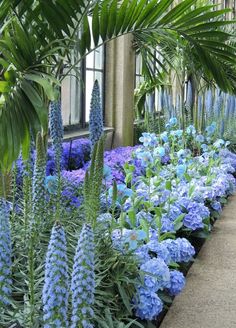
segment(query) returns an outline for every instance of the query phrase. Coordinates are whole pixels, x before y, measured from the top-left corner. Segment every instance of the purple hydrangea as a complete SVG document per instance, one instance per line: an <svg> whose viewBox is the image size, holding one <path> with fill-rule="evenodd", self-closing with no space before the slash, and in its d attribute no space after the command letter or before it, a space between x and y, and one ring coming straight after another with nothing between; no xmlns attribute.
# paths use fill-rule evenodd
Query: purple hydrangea
<svg viewBox="0 0 236 328"><path fill-rule="evenodd" d="M6 203L4 199L0 199L0 308L10 303L11 289L12 282L11 277L11 267L12 263L11 258L12 254L11 239L10 227L9 218L9 210Z"/></svg>
<svg viewBox="0 0 236 328"><path fill-rule="evenodd" d="M94 302L95 283L94 262L94 236L93 231L90 225L85 224L82 229L76 250L76 255L75 253L73 268L71 285L72 299L72 307L71 328L77 328L78 326L82 328L86 328L93 327L91 320L94 314L92 309Z"/></svg>
<svg viewBox="0 0 236 328"><path fill-rule="evenodd" d="M67 263L66 246L66 238L65 233L63 227L59 223L55 223L53 227L49 244L46 257L45 272L45 276L43 290L42 294L44 327L50 328L57 327L68 327L67 309L68 309L69 284L68 267Z"/></svg>

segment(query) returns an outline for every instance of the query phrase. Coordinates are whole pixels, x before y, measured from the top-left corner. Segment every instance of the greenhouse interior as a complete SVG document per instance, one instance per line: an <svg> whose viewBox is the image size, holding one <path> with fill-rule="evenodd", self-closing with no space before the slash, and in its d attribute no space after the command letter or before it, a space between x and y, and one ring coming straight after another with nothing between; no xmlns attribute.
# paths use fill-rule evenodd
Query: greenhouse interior
<svg viewBox="0 0 236 328"><path fill-rule="evenodd" d="M236 52L236 0L0 0L0 328L236 328Z"/></svg>

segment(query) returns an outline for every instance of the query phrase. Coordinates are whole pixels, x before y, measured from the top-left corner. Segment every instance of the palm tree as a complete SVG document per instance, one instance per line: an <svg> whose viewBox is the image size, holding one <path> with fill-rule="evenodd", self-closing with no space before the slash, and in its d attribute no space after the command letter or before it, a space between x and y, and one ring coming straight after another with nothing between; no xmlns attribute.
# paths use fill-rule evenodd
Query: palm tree
<svg viewBox="0 0 236 328"><path fill-rule="evenodd" d="M205 70L218 84L223 90L231 91L234 87L228 79L229 68L235 65L235 48L227 44L230 34L221 29L231 23L219 19L227 10L215 10L213 5L204 5L195 9L196 0L183 0L178 5L174 5L174 0L126 0L122 1L114 0L56 0L52 1L30 0L2 0L0 6L0 24L1 28L0 51L0 162L2 168L10 168L11 164L18 156L21 148L24 157L27 157L30 140L30 129L35 136L37 131L42 130L47 136L48 118L48 102L57 98L57 88L64 77L72 72L81 60L91 51L112 39L128 33L134 33L141 51L152 49L158 45L160 54L165 54L166 45L176 44L180 39L179 46L188 45L194 55L198 58ZM79 54L75 60L71 57L75 50ZM228 70L218 65L222 59ZM157 60L159 65L164 66L161 62ZM92 23L88 23L91 17Z"/></svg>

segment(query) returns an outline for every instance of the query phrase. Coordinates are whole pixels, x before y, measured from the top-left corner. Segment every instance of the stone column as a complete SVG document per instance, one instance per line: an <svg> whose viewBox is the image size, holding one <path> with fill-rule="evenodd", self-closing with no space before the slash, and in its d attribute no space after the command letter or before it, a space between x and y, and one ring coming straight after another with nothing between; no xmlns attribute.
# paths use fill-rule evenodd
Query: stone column
<svg viewBox="0 0 236 328"><path fill-rule="evenodd" d="M133 98L134 91L135 69L135 53L132 45L133 35L127 35L118 38L108 43L106 50L106 67L105 90L105 125L114 127L113 147L123 146L133 145L133 132L134 110L134 96Z"/></svg>

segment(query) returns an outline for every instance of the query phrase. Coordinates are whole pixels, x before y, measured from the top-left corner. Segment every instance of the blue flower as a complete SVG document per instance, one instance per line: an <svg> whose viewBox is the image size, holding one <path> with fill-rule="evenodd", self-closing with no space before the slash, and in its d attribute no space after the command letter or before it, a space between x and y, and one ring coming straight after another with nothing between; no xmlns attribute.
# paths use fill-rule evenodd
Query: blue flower
<svg viewBox="0 0 236 328"><path fill-rule="evenodd" d="M5 200L0 199L0 308L10 304L11 287L12 283L11 276L11 269L12 263L11 258L12 254L11 239L10 227L9 218L9 211Z"/></svg>
<svg viewBox="0 0 236 328"><path fill-rule="evenodd" d="M187 165L181 164L177 166L176 169L176 173L178 178L182 178L186 172L187 168L186 166Z"/></svg>
<svg viewBox="0 0 236 328"><path fill-rule="evenodd" d="M51 194L55 194L54 195L57 193L58 185L58 178L56 176L52 176L50 175L45 178L45 187L47 191Z"/></svg>
<svg viewBox="0 0 236 328"><path fill-rule="evenodd" d="M169 252L173 262L189 262L192 258L194 256L195 252L194 248L187 239L183 238L178 238L174 240L170 239L167 239L162 242L167 248Z"/></svg>
<svg viewBox="0 0 236 328"><path fill-rule="evenodd" d="M164 131L163 134L162 132L160 136L161 138L164 143L168 142L168 135L167 131Z"/></svg>
<svg viewBox="0 0 236 328"><path fill-rule="evenodd" d="M127 188L128 187L124 184L117 184L117 202L120 203L121 203L123 199L127 197L131 197L133 195L133 191L131 189ZM113 187L110 187L108 193L109 193L109 197L112 198L113 192Z"/></svg>
<svg viewBox="0 0 236 328"><path fill-rule="evenodd" d="M89 126L90 138L92 146L93 147L94 145L100 138L103 134L103 115L101 106L100 91L99 84L97 80L95 80L92 92L90 107Z"/></svg>
<svg viewBox="0 0 236 328"><path fill-rule="evenodd" d="M93 231L90 225L85 224L82 229L78 242L75 255L74 260L72 275L71 287L72 297L72 313L71 322L72 320L71 328L83 327L81 328L93 327L90 320L94 317L93 306L94 302L95 282L95 278L94 267L95 263L94 254L94 236Z"/></svg>
<svg viewBox="0 0 236 328"><path fill-rule="evenodd" d="M225 143L226 142L222 139L218 139L214 142L213 146L217 148L221 148Z"/></svg>
<svg viewBox="0 0 236 328"><path fill-rule="evenodd" d="M41 134L42 133L38 133L36 141L36 159L34 163L33 177L32 188L32 202L33 206L32 210L33 216L33 223L40 222L42 218L42 212L44 208L45 202L45 186L46 164L46 160L44 144L43 138Z"/></svg>
<svg viewBox="0 0 236 328"><path fill-rule="evenodd" d="M203 145L202 143L201 148L203 151L203 152L207 152L208 150L208 145L204 144Z"/></svg>
<svg viewBox="0 0 236 328"><path fill-rule="evenodd" d="M154 155L157 156L159 155L161 157L165 156L165 148L163 147L158 147L154 149Z"/></svg>
<svg viewBox="0 0 236 328"><path fill-rule="evenodd" d="M161 300L157 295L155 292L145 289L147 288L140 287L138 290L136 295L133 301L135 310L135 315L139 318L143 320L154 320L161 312L163 308L163 304Z"/></svg>
<svg viewBox="0 0 236 328"><path fill-rule="evenodd" d="M111 168L107 165L104 165L103 172L103 176L104 180L109 181L110 179L111 181L113 177Z"/></svg>
<svg viewBox="0 0 236 328"><path fill-rule="evenodd" d="M185 215L183 222L184 226L194 231L195 230L200 229L204 227L204 225L202 221L202 217L199 215L195 213L191 213L190 211L190 213Z"/></svg>
<svg viewBox="0 0 236 328"><path fill-rule="evenodd" d="M217 201L213 201L212 203L211 201L211 207L216 211L220 212L222 210L221 203Z"/></svg>
<svg viewBox="0 0 236 328"><path fill-rule="evenodd" d="M142 230L131 230L127 235L124 242L129 244L129 250L134 250L136 249L138 245L138 241L145 240L145 238L147 238L146 232Z"/></svg>
<svg viewBox="0 0 236 328"><path fill-rule="evenodd" d="M158 142L157 137L154 133L151 133L143 132L141 137L139 139L140 142L144 144L142 145L145 147L154 147L156 146Z"/></svg>
<svg viewBox="0 0 236 328"><path fill-rule="evenodd" d="M68 267L67 263L66 246L66 240L65 233L63 228L60 224L56 223L53 227L49 244L46 257L45 272L45 276L43 290L42 294L43 310L43 316L45 327L51 328L56 327L59 321L61 327L68 327L67 309L68 309L69 284Z"/></svg>
<svg viewBox="0 0 236 328"><path fill-rule="evenodd" d="M206 130L205 128L208 137L213 135L215 133L216 129L216 124L214 121L212 124L206 127Z"/></svg>
<svg viewBox="0 0 236 328"><path fill-rule="evenodd" d="M143 167L147 167L149 164L153 163L153 158L151 152L147 151L143 151L141 150L142 151L137 151L136 154L137 158L140 159L141 159L141 164Z"/></svg>
<svg viewBox="0 0 236 328"><path fill-rule="evenodd" d="M140 270L143 271L144 275L144 287L150 290L151 291L156 292L163 289L168 287L170 283L170 274L169 269L165 262L160 258L154 258L140 266Z"/></svg>
<svg viewBox="0 0 236 328"><path fill-rule="evenodd" d="M186 130L186 133L190 135L195 135L196 134L196 130L194 126L193 125L189 125Z"/></svg>
<svg viewBox="0 0 236 328"><path fill-rule="evenodd" d="M168 289L170 295L175 296L179 294L183 289L185 285L186 280L182 272L180 272L176 270L171 270L170 273L170 286Z"/></svg>
<svg viewBox="0 0 236 328"><path fill-rule="evenodd" d="M172 127L176 125L178 121L176 117L172 117L171 119L170 117L169 123Z"/></svg>
<svg viewBox="0 0 236 328"><path fill-rule="evenodd" d="M203 135L197 135L195 139L198 143L203 143L205 139Z"/></svg>
<svg viewBox="0 0 236 328"><path fill-rule="evenodd" d="M61 105L60 101L58 102L50 102L49 113L49 114L50 136L52 140L52 143L55 154L56 170L60 169L60 166L62 157L63 147L62 149L63 137L63 126L61 109Z"/></svg>

